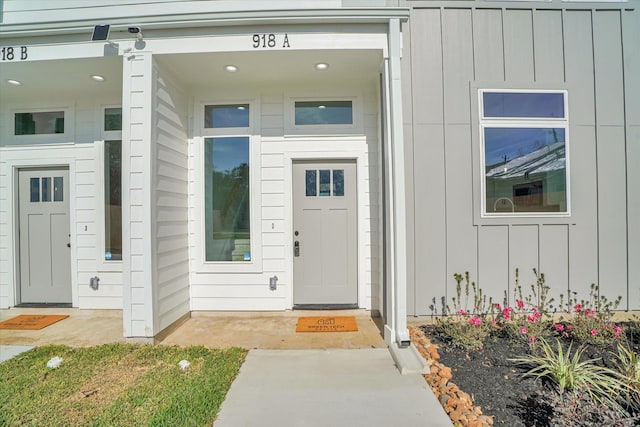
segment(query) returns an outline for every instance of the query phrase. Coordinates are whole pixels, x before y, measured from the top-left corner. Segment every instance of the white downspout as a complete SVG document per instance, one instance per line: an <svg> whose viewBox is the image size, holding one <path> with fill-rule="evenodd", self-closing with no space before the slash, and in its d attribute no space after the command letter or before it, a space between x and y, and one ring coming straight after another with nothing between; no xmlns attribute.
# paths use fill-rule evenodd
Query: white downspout
<svg viewBox="0 0 640 427"><path fill-rule="evenodd" d="M402 51L400 19L390 19L389 24L388 81L390 124L390 148L389 152L392 168L390 172L392 191L390 195L390 200L392 213L390 220L392 235L391 243L392 249L391 255L392 273L392 327L395 337L395 341L400 348L410 346L410 340L407 325L407 269L406 206L405 183L403 121L402 110L401 61Z"/></svg>

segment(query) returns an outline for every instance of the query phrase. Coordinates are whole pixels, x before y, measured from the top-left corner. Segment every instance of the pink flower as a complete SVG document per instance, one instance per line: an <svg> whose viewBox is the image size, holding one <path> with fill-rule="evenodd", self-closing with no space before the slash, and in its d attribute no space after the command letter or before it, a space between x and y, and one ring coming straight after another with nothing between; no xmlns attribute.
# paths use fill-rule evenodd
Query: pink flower
<svg viewBox="0 0 640 427"><path fill-rule="evenodd" d="M565 328L564 325L560 324L555 324L554 326L557 331L560 332L564 331Z"/></svg>
<svg viewBox="0 0 640 427"><path fill-rule="evenodd" d="M595 313L594 311L590 309L586 309L584 312L584 315L587 317L594 317Z"/></svg>
<svg viewBox="0 0 640 427"><path fill-rule="evenodd" d="M580 313L582 310L582 304L578 303L574 305L574 308L577 313Z"/></svg>
<svg viewBox="0 0 640 427"><path fill-rule="evenodd" d="M534 336L530 336L532 337L529 337L528 341L532 343L536 341L536 337Z"/></svg>
<svg viewBox="0 0 640 427"><path fill-rule="evenodd" d="M499 303L495 303L494 306L494 308L498 309L496 310L500 310L502 309L500 304Z"/></svg>
<svg viewBox="0 0 640 427"><path fill-rule="evenodd" d="M616 339L620 338L621 332L622 332L622 328L621 327L616 325L615 328L614 335Z"/></svg>
<svg viewBox="0 0 640 427"><path fill-rule="evenodd" d="M595 329L593 329L590 331L592 336L596 336L598 333L599 332Z"/></svg>
<svg viewBox="0 0 640 427"><path fill-rule="evenodd" d="M520 333L523 334L527 334L528 331L526 327L521 327L520 329Z"/></svg>
<svg viewBox="0 0 640 427"><path fill-rule="evenodd" d="M469 323L475 326L480 326L482 321L483 320L479 317L472 317L468 319L468 323Z"/></svg>
<svg viewBox="0 0 640 427"><path fill-rule="evenodd" d="M466 310L462 309L461 308L458 312L459 315L463 315L463 316L468 314Z"/></svg>
<svg viewBox="0 0 640 427"><path fill-rule="evenodd" d="M521 309L524 307L524 303L523 300L517 300L517 306L520 310Z"/></svg>
<svg viewBox="0 0 640 427"><path fill-rule="evenodd" d="M511 307L507 307L502 310L502 313L505 320L509 320L510 318L510 314L513 310L513 308Z"/></svg>

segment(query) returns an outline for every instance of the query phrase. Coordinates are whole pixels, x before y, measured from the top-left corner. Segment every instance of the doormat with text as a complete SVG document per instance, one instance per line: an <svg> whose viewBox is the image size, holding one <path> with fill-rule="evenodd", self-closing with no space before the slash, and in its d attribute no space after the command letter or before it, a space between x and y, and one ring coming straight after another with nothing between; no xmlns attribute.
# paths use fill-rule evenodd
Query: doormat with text
<svg viewBox="0 0 640 427"><path fill-rule="evenodd" d="M25 330L38 330L42 329L70 316L67 315L28 315L20 315L10 319L0 322L0 329Z"/></svg>
<svg viewBox="0 0 640 427"><path fill-rule="evenodd" d="M295 332L347 332L358 331L357 323L354 316L327 316L323 317L299 317Z"/></svg>

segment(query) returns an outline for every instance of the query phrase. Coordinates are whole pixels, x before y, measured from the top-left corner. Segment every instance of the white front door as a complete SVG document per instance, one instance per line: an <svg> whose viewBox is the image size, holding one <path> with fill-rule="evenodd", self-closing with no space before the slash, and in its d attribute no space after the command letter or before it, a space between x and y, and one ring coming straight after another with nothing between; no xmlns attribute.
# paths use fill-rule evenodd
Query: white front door
<svg viewBox="0 0 640 427"><path fill-rule="evenodd" d="M39 169L24 169L19 171L19 207L20 303L71 303L70 242L69 197L68 169Z"/></svg>
<svg viewBox="0 0 640 427"><path fill-rule="evenodd" d="M357 218L356 165L354 161L307 161L293 163L293 230L294 306L357 306Z"/></svg>

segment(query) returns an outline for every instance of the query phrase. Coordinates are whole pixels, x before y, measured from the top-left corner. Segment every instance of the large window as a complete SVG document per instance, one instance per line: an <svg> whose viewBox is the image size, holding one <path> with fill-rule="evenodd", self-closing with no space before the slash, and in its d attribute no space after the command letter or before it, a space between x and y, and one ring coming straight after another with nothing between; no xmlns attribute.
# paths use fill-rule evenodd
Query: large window
<svg viewBox="0 0 640 427"><path fill-rule="evenodd" d="M104 165L105 199L105 260L122 260L122 209L121 196L122 192L121 177L121 141L105 141Z"/></svg>
<svg viewBox="0 0 640 427"><path fill-rule="evenodd" d="M122 109L118 107L104 108L103 127L105 134L115 139L104 141L104 199L105 237L104 260L109 261L122 261L122 147L120 130L122 130Z"/></svg>
<svg viewBox="0 0 640 427"><path fill-rule="evenodd" d="M205 215L205 261L230 262L252 262L251 239L250 180L250 137L244 133L250 125L249 104L232 104L230 105L205 105L204 110L204 127L212 129L215 136L205 138L204 143Z"/></svg>
<svg viewBox="0 0 640 427"><path fill-rule="evenodd" d="M568 214L567 134L568 130L566 91L489 91L480 90L480 120L483 181L483 211L485 215L552 214Z"/></svg>
<svg viewBox="0 0 640 427"><path fill-rule="evenodd" d="M206 222L205 230L206 236L206 261L251 261L250 228L250 181L249 158L249 137L217 137L205 139L205 188Z"/></svg>

